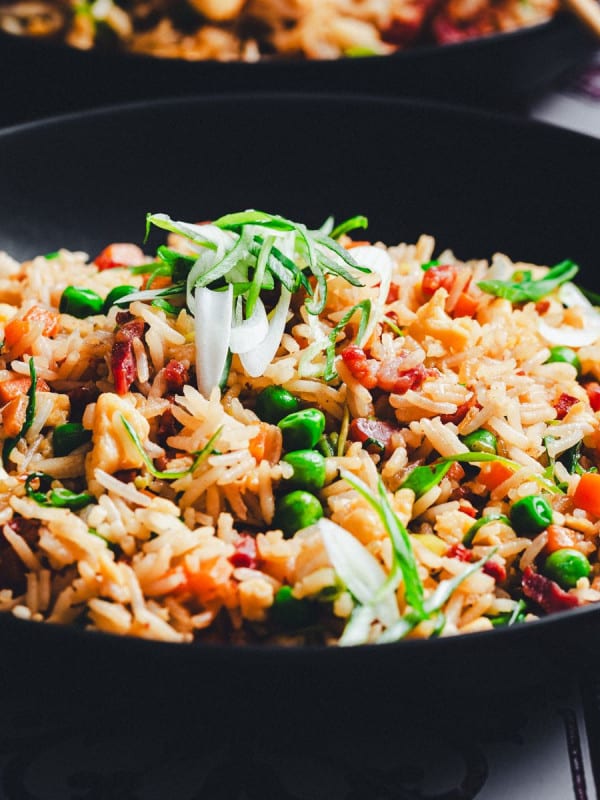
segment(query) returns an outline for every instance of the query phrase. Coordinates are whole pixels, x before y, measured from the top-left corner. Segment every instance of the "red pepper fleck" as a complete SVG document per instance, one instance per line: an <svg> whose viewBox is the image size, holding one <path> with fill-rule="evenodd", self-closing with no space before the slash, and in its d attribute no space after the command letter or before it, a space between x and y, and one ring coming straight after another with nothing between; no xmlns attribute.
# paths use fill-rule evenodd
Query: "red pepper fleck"
<svg viewBox="0 0 600 800"><path fill-rule="evenodd" d="M523 573L522 578L522 587L524 595L536 603L548 614L554 613L578 606L579 602L577 597L564 591L557 583L534 571L532 567L527 567Z"/></svg>
<svg viewBox="0 0 600 800"><path fill-rule="evenodd" d="M571 407L575 404L579 402L578 398L571 396L563 392L553 406L556 410L557 414L557 419L560 420L564 419Z"/></svg>
<svg viewBox="0 0 600 800"><path fill-rule="evenodd" d="M465 547L461 542L456 544L452 545L446 554L447 557L451 558L455 558L463 562L467 562L471 561L471 551Z"/></svg>
<svg viewBox="0 0 600 800"><path fill-rule="evenodd" d="M235 546L235 552L229 558L230 563L236 568L243 567L252 569L256 569L258 562L258 556L255 538L249 534L241 534L239 539Z"/></svg>

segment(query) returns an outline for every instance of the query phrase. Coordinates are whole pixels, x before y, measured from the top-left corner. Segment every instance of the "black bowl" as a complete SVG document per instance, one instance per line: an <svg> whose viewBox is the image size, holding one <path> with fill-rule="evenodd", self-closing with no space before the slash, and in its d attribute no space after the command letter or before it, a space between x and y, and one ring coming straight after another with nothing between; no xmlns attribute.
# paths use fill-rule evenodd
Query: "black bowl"
<svg viewBox="0 0 600 800"><path fill-rule="evenodd" d="M422 46L392 55L322 61L264 60L256 64L226 63L211 61L190 62L95 50L81 51L59 44L0 34L0 72L4 77L0 91L0 123L8 124L57 113L125 101L203 93L297 91L346 94L357 93L433 98L490 108L514 107L525 102L567 70L586 59L594 50L595 40L572 15L560 14L553 20L526 28L444 46Z"/></svg>
<svg viewBox="0 0 600 800"><path fill-rule="evenodd" d="M274 211L316 225L331 213L340 219L360 212L370 216L370 236L391 243L414 240L422 231L436 235L439 250L450 246L462 258L491 256L496 251L537 263L555 263L569 257L581 264L581 282L597 288L598 233L591 221L600 176L600 141L540 124L404 101L338 98L244 96L220 99L202 98L114 108L17 127L0 133L0 247L22 259L63 247L97 253L108 241L142 241L146 211L164 211L179 219L205 219L249 206ZM350 649L299 649L159 644L0 617L0 694L27 701L76 705L145 704L149 696L177 710L199 702L205 715L229 707L265 710L266 704L287 713L325 707L339 719L360 709L380 714L393 696L405 705L424 696L406 687L423 687L437 704L445 696L541 683L569 668L575 675L596 662L600 604L513 628L453 638Z"/></svg>

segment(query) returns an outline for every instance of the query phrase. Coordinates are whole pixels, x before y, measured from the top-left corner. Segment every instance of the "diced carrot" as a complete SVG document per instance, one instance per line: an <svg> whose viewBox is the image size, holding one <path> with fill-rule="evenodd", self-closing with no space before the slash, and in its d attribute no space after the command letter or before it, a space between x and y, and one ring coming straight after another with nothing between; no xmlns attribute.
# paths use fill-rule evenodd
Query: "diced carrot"
<svg viewBox="0 0 600 800"><path fill-rule="evenodd" d="M150 288L153 289L162 289L167 287L172 284L172 280L170 276L163 275L159 275L153 278L151 275L146 276L142 285L142 289ZM148 287L149 282L150 286Z"/></svg>
<svg viewBox="0 0 600 800"><path fill-rule="evenodd" d="M473 317L477 311L478 305L478 301L466 292L461 292L454 306L452 313L453 317Z"/></svg>
<svg viewBox="0 0 600 800"><path fill-rule="evenodd" d="M57 312L40 306L32 306L21 318L14 318L6 325L4 338L6 346L10 348L16 344L21 338L29 333L33 325L39 326L42 335L52 337L58 332L59 326L59 316Z"/></svg>
<svg viewBox="0 0 600 800"><path fill-rule="evenodd" d="M223 598L230 592L229 583L234 567L223 555L203 562L199 571L193 573L186 569L188 589L204 604Z"/></svg>
<svg viewBox="0 0 600 800"><path fill-rule="evenodd" d="M579 549L579 545L582 539L582 535L570 529L560 525L550 524L546 530L547 536L547 542L545 547L546 553L550 554L555 551L567 548L574 549Z"/></svg>
<svg viewBox="0 0 600 800"><path fill-rule="evenodd" d="M118 267L125 267L141 265L144 261L144 256L143 252L137 245L130 243L114 243L107 246L94 260L95 265L101 271Z"/></svg>
<svg viewBox="0 0 600 800"><path fill-rule="evenodd" d="M9 402L2 410L2 422L4 431L7 437L14 437L18 435L22 429L25 422L28 403L28 399L27 395L19 395Z"/></svg>
<svg viewBox="0 0 600 800"><path fill-rule="evenodd" d="M249 441L249 452L255 459L258 462L262 461L265 456L267 441L267 435L269 430L269 426L261 422L258 434Z"/></svg>
<svg viewBox="0 0 600 800"><path fill-rule="evenodd" d="M349 250L357 247L366 246L370 246L370 242L366 240L359 240L355 241L352 241L345 245L345 249Z"/></svg>
<svg viewBox="0 0 600 800"><path fill-rule="evenodd" d="M600 473L583 473L573 495L573 499L575 506L584 510L596 516L600 517Z"/></svg>
<svg viewBox="0 0 600 800"><path fill-rule="evenodd" d="M487 488L491 492L507 479L512 476L514 471L508 466L498 461L485 463L481 468L477 480Z"/></svg>
<svg viewBox="0 0 600 800"><path fill-rule="evenodd" d="M4 381L0 382L0 403L6 403L22 395L26 395L31 385L31 379L25 376L8 379ZM38 378L36 387L37 391L50 391L50 388L44 379Z"/></svg>

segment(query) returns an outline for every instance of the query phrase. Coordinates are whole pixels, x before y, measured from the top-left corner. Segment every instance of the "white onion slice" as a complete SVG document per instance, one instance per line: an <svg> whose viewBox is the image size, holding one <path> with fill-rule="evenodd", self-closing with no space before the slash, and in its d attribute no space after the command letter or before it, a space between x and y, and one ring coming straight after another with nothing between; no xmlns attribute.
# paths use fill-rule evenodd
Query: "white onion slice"
<svg viewBox="0 0 600 800"><path fill-rule="evenodd" d="M363 336L363 342L368 341L376 324L380 317L390 289L393 266L392 260L386 250L370 245L362 245L352 249L352 256L359 265L368 268L380 277L379 293L372 309L368 323Z"/></svg>
<svg viewBox="0 0 600 800"><path fill-rule="evenodd" d="M561 303L567 307L579 307L590 310L595 310L592 304L576 285L570 282L568 282L561 285L558 292L558 296Z"/></svg>
<svg viewBox="0 0 600 800"><path fill-rule="evenodd" d="M552 327L542 320L538 320L538 330L543 339L549 344L554 346L581 347L590 345L597 341L600 337L600 330L596 327L582 329L569 326Z"/></svg>
<svg viewBox="0 0 600 800"><path fill-rule="evenodd" d="M269 330L269 323L264 305L260 298L257 298L254 310L252 314L249 318L238 323L234 322L231 330L229 346L232 352L240 354L248 352L260 345L267 335Z"/></svg>
<svg viewBox="0 0 600 800"><path fill-rule="evenodd" d="M383 586L387 578L386 574L377 559L350 533L340 526L325 517L309 528L320 533L332 566L341 580L358 601L364 605L372 604L377 594ZM387 627L399 619L399 612L394 590L390 589L374 608L375 614Z"/></svg>
<svg viewBox="0 0 600 800"><path fill-rule="evenodd" d="M258 377L262 375L272 361L280 345L286 322L292 294L282 285L280 298L272 313L268 326L268 333L260 344L252 350L239 355L242 365L247 374L252 377Z"/></svg>
<svg viewBox="0 0 600 800"><path fill-rule="evenodd" d="M227 358L232 317L233 287L229 284L227 291L215 291L204 287L195 289L195 329L196 369L198 389L208 399L213 388L219 384Z"/></svg>
<svg viewBox="0 0 600 800"><path fill-rule="evenodd" d="M497 253L493 256L491 265L485 275L485 280L499 280L503 281L508 280L513 276L514 267L508 258L504 255L500 253Z"/></svg>

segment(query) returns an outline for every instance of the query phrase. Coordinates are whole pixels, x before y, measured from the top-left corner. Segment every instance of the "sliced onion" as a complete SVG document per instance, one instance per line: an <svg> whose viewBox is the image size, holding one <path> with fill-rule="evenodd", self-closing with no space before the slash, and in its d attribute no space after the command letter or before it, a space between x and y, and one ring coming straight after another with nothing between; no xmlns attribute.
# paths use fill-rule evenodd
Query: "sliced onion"
<svg viewBox="0 0 600 800"><path fill-rule="evenodd" d="M590 345L597 341L600 337L600 329L595 327L582 329L569 326L552 327L542 320L538 320L538 330L543 339L549 344L554 346L581 347Z"/></svg>
<svg viewBox="0 0 600 800"><path fill-rule="evenodd" d="M352 256L360 266L367 267L373 272L379 275L380 279L379 291L377 299L373 305L369 321L363 336L364 343L368 341L381 314L389 293L393 268L392 259L384 249L369 245L352 248Z"/></svg>
<svg viewBox="0 0 600 800"><path fill-rule="evenodd" d="M272 361L280 345L286 322L292 294L282 285L280 298L274 309L268 324L268 333L260 344L252 350L240 355L242 365L247 374L252 377L258 377L262 375Z"/></svg>
<svg viewBox="0 0 600 800"><path fill-rule="evenodd" d="M219 385L228 354L232 314L233 287L229 285L227 291L215 291L204 287L195 289L195 334L197 383L199 391L208 399L213 388Z"/></svg>
<svg viewBox="0 0 600 800"><path fill-rule="evenodd" d="M579 307L590 310L594 310L593 305L577 286L570 282L567 282L560 286L558 293L559 300L565 307Z"/></svg>
<svg viewBox="0 0 600 800"><path fill-rule="evenodd" d="M264 305L261 299L257 298L253 312L249 318L238 323L234 322L231 330L229 347L233 353L246 353L254 349L261 344L267 335L269 330L269 323ZM237 299L241 301L241 297Z"/></svg>
<svg viewBox="0 0 600 800"><path fill-rule="evenodd" d="M376 558L349 532L327 518L322 518L310 528L320 533L329 558L336 573L351 593L363 605L371 605L387 579L386 573ZM390 590L374 607L375 615L386 625L392 625L399 617L399 611L394 591Z"/></svg>

